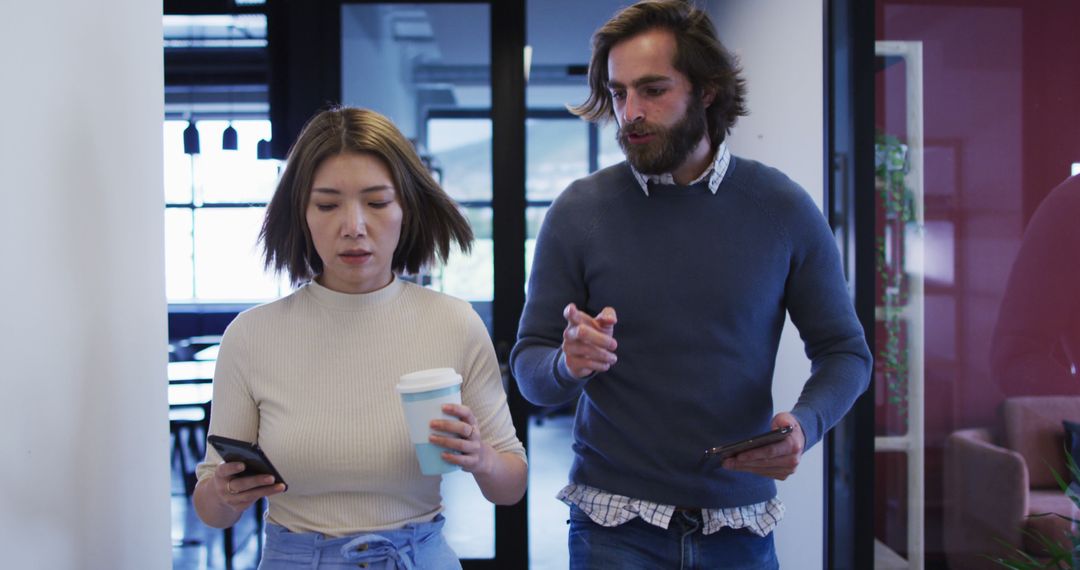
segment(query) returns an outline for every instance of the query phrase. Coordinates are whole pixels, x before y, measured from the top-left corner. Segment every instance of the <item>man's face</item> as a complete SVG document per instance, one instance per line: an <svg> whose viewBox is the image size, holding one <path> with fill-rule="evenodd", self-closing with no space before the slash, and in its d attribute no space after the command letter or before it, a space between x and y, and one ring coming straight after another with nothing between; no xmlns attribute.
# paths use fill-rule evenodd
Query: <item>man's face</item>
<svg viewBox="0 0 1080 570"><path fill-rule="evenodd" d="M608 60L608 84L619 129L616 137L629 162L639 173L658 174L673 171L684 162L705 136L707 126L703 102L700 96L695 94L689 79L673 67L676 44L672 33L665 30L651 30L618 43L610 50Z"/></svg>

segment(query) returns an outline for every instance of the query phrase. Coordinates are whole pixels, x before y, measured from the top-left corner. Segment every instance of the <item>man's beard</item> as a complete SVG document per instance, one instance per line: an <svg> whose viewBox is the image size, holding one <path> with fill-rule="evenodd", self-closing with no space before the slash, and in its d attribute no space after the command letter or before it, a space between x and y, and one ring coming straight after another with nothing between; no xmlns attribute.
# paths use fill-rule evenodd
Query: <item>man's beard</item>
<svg viewBox="0 0 1080 570"><path fill-rule="evenodd" d="M686 160L705 134L707 125L703 104L699 98L691 95L690 102L684 115L676 124L669 128L644 122L627 125L618 129L617 140L631 166L642 174L660 174L672 172ZM627 138L629 134L654 134L654 140L644 144L630 144Z"/></svg>

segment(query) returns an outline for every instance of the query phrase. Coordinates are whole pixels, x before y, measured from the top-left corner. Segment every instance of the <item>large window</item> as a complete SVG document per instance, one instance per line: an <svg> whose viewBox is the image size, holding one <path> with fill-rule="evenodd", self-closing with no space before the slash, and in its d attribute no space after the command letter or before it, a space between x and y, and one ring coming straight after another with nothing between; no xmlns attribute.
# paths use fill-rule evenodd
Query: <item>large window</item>
<svg viewBox="0 0 1080 570"><path fill-rule="evenodd" d="M189 121L167 120L164 124L167 292L169 303L258 302L276 298L290 291L286 278L277 278L263 269L261 252L256 241L266 204L271 198L282 162L257 159L256 144L270 137L270 122L265 120L237 120L230 123L238 132L238 150L223 150L219 142L230 121L205 119L195 123L200 136L200 154L189 155L184 153L183 134ZM431 268L429 287L474 302L490 302L493 297L493 269L491 161L491 122L485 113L444 116L437 114L427 121L425 147L432 160L433 174L462 207L477 237L470 256L454 250L446 266ZM527 207L526 275L531 267L536 234L553 199L574 180L588 174L590 161L604 167L621 160L611 125L601 129L599 149L589 149L589 123L567 116L540 116L527 119Z"/></svg>
<svg viewBox="0 0 1080 570"><path fill-rule="evenodd" d="M460 204L473 229L475 238L471 255L466 256L455 248L446 266L432 270L432 287L447 293L474 302L490 302L494 296L494 277L492 227L491 141L492 135L490 119L485 117L472 118L432 118L427 123L427 148L433 160L433 170L436 177L450 196Z"/></svg>
<svg viewBox="0 0 1080 570"><path fill-rule="evenodd" d="M270 122L265 120L239 120L230 122L238 135L238 150L223 150L220 142L229 122L220 120L202 120L195 123L200 136L200 154L185 154L183 144L183 132L190 124L186 121L166 120L164 126L164 166L167 299L171 303L228 302L255 302L276 298L289 290L287 282L263 270L261 255L256 243L265 207L273 192L278 174L279 162L275 160L258 160L256 149L257 142L270 137Z"/></svg>
<svg viewBox="0 0 1080 570"><path fill-rule="evenodd" d="M492 194L490 178L491 124L484 111L435 114L427 123L427 148L434 162L436 174L446 190L463 208L473 228L476 238L473 254L469 258L456 253L447 265L433 272L431 285L445 292L472 301L490 301L493 293ZM526 282L531 269L536 237L544 217L553 200L573 181L588 174L590 164L597 161L590 146L590 131L597 128L563 111L533 110L526 122L527 151L526 174L526 238L525 248ZM619 161L599 155L605 166Z"/></svg>
<svg viewBox="0 0 1080 570"><path fill-rule="evenodd" d="M526 198L527 202L526 217L526 284L531 273L537 235L545 215L553 200L572 182L588 174L590 162L595 161L590 157L589 130L596 128L576 117L567 116L563 118L529 118L526 122Z"/></svg>

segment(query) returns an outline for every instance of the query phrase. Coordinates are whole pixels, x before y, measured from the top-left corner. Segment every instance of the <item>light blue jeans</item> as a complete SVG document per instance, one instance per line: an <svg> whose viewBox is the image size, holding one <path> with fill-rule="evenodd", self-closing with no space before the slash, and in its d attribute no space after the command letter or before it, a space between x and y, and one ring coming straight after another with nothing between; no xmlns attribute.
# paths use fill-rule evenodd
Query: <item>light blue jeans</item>
<svg viewBox="0 0 1080 570"><path fill-rule="evenodd" d="M430 522L410 524L401 529L385 530L337 538L328 538L318 533L293 533L278 525L266 523L266 538L259 570L288 570L309 569L313 570L366 568L370 570L461 570L461 563L440 532L445 521L441 514Z"/></svg>
<svg viewBox="0 0 1080 570"><path fill-rule="evenodd" d="M745 529L733 529L725 527L709 535L702 535L701 530L703 525L700 512L677 511L672 517L668 529L662 529L637 518L616 527L605 527L597 524L575 506L571 506L569 538L570 568L574 570L594 570L711 569L776 570L778 566L772 534L760 537Z"/></svg>

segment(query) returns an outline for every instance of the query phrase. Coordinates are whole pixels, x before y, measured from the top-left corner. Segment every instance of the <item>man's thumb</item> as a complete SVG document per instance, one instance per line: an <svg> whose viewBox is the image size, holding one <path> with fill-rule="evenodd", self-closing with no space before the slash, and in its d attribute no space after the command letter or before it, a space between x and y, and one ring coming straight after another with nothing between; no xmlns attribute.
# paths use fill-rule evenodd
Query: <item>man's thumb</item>
<svg viewBox="0 0 1080 570"><path fill-rule="evenodd" d="M605 307L597 316L598 325L607 329L612 329L617 322L617 318L615 310L611 307Z"/></svg>

